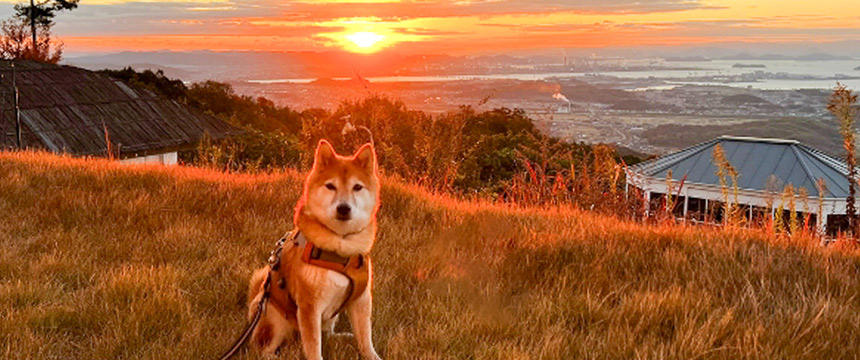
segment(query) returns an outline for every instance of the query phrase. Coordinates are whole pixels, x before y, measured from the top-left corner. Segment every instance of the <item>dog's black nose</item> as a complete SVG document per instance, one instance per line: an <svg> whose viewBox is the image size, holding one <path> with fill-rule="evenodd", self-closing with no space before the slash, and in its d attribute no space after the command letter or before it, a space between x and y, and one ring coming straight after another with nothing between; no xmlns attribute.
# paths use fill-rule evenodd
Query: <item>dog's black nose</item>
<svg viewBox="0 0 860 360"><path fill-rule="evenodd" d="M349 217L351 210L350 206L346 204L339 204L337 208L337 214L339 219L346 219Z"/></svg>

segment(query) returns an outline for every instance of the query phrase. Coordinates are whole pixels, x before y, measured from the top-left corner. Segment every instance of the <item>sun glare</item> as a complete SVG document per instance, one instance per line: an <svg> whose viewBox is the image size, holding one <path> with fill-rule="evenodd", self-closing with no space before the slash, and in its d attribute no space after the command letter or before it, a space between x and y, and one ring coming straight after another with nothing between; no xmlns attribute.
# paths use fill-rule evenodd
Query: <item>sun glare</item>
<svg viewBox="0 0 860 360"><path fill-rule="evenodd" d="M372 52L378 49L378 45L381 41L385 39L385 36L372 32L356 32L346 35L345 34L345 38L354 44L360 51L365 52Z"/></svg>
<svg viewBox="0 0 860 360"><path fill-rule="evenodd" d="M318 36L325 39L324 44L328 47L335 47L349 52L363 54L370 54L393 48L404 42L415 42L425 40L428 36L417 34L403 28L400 21L387 21L374 17L365 18L344 18L317 24L322 27L342 28L342 31L322 33Z"/></svg>

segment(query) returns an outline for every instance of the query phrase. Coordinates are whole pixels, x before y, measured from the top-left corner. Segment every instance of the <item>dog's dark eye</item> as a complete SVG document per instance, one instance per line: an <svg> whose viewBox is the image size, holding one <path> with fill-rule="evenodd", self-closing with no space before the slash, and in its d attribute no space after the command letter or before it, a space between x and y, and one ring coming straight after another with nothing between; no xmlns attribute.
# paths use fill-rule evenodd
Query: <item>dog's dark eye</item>
<svg viewBox="0 0 860 360"><path fill-rule="evenodd" d="M353 188L354 191L359 191L363 189L363 186L360 184L355 184Z"/></svg>
<svg viewBox="0 0 860 360"><path fill-rule="evenodd" d="M336 190L336 187L331 183L326 183L325 186L327 189L334 191Z"/></svg>

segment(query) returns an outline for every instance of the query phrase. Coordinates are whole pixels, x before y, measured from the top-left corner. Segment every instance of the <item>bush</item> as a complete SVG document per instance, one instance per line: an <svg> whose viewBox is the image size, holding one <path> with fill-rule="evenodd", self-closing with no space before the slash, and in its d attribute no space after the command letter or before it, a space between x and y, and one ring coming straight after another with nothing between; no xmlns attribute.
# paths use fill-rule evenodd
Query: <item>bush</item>
<svg viewBox="0 0 860 360"><path fill-rule="evenodd" d="M316 144L322 138L328 139L340 154L350 154L365 142L374 142L382 171L389 176L416 183L433 190L466 196L532 204L572 203L591 208L597 207L617 210L618 206L629 207L619 194L623 162L614 148L566 142L542 134L523 110L503 108L479 112L467 106L436 116L407 108L402 101L376 95L359 100L342 102L336 110L310 109L300 113L286 107L277 106L270 100L237 95L229 84L210 81L185 86L181 81L168 79L160 72L145 71L140 74L128 68L120 71L106 71L111 75L198 108L245 130L243 135L220 141L204 140L196 150L181 155L184 162L229 171L254 171L290 167L307 169L310 165Z"/></svg>

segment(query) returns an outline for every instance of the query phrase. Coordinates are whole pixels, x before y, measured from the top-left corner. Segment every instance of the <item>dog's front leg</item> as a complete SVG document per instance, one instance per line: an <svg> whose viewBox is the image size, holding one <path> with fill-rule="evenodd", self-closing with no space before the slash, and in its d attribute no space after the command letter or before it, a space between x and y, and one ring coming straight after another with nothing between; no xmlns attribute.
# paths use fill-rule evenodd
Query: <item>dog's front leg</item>
<svg viewBox="0 0 860 360"><path fill-rule="evenodd" d="M297 319L299 327L301 343L303 351L307 360L322 360L321 321L321 310L311 305L305 306L300 306L297 312Z"/></svg>
<svg viewBox="0 0 860 360"><path fill-rule="evenodd" d="M372 326L371 322L372 302L370 287L368 287L363 295L358 298L352 303L347 306L347 311L351 326L361 354L363 358L373 360L381 360L374 348L372 340Z"/></svg>

